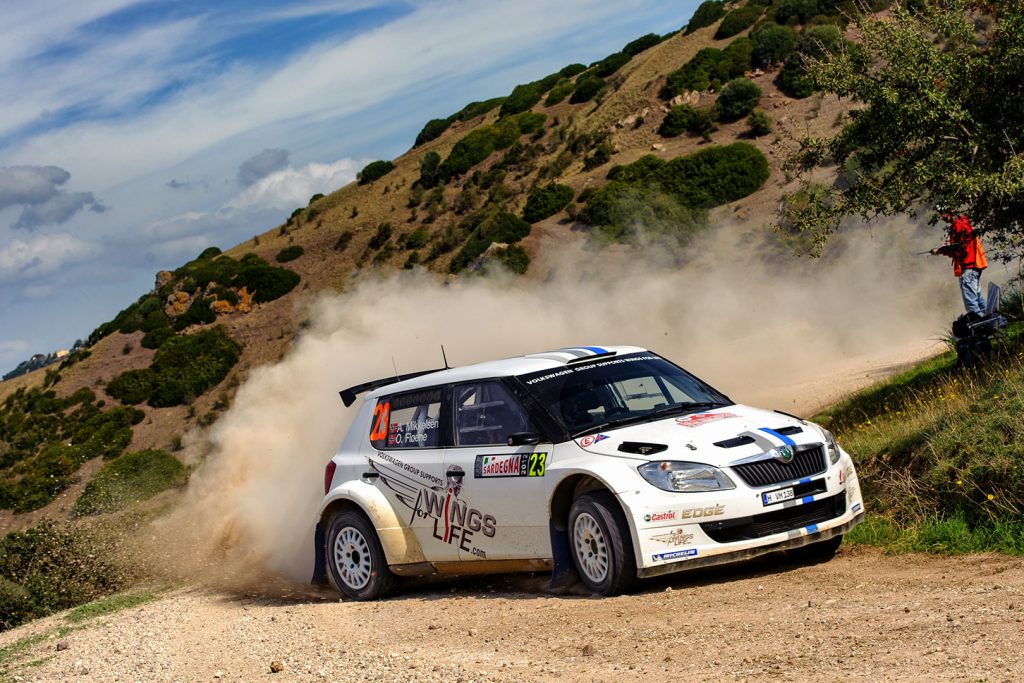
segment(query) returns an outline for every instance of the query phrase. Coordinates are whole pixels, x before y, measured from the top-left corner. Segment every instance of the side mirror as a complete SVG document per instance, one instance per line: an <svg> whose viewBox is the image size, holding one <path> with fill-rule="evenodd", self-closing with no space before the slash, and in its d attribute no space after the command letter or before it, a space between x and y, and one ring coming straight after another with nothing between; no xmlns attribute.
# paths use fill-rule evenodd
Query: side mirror
<svg viewBox="0 0 1024 683"><path fill-rule="evenodd" d="M520 432L509 435L507 442L508 446L534 445L540 442L540 437L538 434L530 432Z"/></svg>

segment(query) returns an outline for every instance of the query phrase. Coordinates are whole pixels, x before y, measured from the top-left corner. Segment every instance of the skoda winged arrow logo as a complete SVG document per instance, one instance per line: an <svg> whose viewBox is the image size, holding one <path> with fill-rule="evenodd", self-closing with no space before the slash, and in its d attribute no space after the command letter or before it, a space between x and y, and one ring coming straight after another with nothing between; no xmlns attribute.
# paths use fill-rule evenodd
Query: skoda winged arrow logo
<svg viewBox="0 0 1024 683"><path fill-rule="evenodd" d="M794 458L794 452L789 446L781 446L773 450L775 451L774 458L784 464L788 464L792 462Z"/></svg>

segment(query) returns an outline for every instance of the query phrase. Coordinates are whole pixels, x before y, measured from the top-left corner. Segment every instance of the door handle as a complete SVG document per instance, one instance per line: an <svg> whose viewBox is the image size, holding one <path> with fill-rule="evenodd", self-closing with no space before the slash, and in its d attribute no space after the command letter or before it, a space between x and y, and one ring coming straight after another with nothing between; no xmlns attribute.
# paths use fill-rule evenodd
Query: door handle
<svg viewBox="0 0 1024 683"><path fill-rule="evenodd" d="M365 479L376 479L380 477L379 473L371 471L369 472L364 472L361 476Z"/></svg>
<svg viewBox="0 0 1024 683"><path fill-rule="evenodd" d="M465 474L464 470L458 469L450 469L446 472L446 476L450 478L463 478Z"/></svg>

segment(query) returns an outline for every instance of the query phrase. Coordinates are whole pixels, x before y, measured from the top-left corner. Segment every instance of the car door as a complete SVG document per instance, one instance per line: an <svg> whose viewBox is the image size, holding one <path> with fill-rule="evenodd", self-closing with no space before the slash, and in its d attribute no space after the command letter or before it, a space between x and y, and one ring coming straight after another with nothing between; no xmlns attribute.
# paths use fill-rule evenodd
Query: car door
<svg viewBox="0 0 1024 683"><path fill-rule="evenodd" d="M453 561L459 559L459 548L445 532L446 511L451 505L452 492L448 486L444 468L444 432L442 420L444 388L439 387L420 391L381 397L374 409L370 438L373 449L368 458L368 468L363 478L381 491L402 523L413 531L428 561Z"/></svg>
<svg viewBox="0 0 1024 683"><path fill-rule="evenodd" d="M456 492L457 502L451 509L449 533L459 536L460 560L493 559L547 558L551 556L547 506L549 481L545 476L553 449L550 443L508 446L509 435L537 432L522 405L500 380L486 380L453 385L450 395L453 445L445 450L446 477L449 489Z"/></svg>

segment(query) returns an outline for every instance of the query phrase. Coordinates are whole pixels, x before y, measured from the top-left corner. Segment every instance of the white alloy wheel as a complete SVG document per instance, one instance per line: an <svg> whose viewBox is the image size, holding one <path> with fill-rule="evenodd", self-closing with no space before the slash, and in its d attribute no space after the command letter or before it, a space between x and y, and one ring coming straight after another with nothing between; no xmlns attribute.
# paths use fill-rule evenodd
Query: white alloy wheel
<svg viewBox="0 0 1024 683"><path fill-rule="evenodd" d="M599 584L605 581L608 573L610 558L607 539L596 519L590 513L584 512L577 516L573 530L573 541L576 548L576 555L580 564L580 569L592 583Z"/></svg>
<svg viewBox="0 0 1024 683"><path fill-rule="evenodd" d="M342 529L335 539L333 553L335 566L340 580L353 590L358 591L365 587L370 581L372 574L372 564L369 545L361 532L353 527L349 526Z"/></svg>

